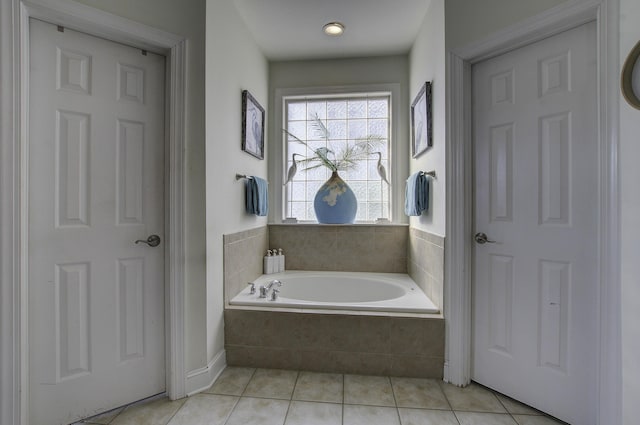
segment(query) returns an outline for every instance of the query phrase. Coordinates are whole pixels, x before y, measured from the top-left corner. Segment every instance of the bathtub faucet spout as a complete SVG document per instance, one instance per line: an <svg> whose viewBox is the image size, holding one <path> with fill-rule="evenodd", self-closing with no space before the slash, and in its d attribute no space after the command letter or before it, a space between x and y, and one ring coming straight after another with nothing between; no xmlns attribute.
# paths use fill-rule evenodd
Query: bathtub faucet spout
<svg viewBox="0 0 640 425"><path fill-rule="evenodd" d="M280 287L281 285L282 287L282 282L278 280L272 280L266 287L264 286L260 286L260 298L267 298L268 293L272 286L276 285Z"/></svg>

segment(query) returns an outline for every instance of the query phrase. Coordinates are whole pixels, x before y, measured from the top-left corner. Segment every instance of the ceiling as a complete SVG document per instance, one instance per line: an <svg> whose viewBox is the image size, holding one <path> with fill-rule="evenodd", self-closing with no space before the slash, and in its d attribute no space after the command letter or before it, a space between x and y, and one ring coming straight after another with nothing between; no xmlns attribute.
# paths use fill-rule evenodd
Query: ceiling
<svg viewBox="0 0 640 425"><path fill-rule="evenodd" d="M377 56L407 53L415 40L431 0L234 0L236 7L263 53L270 60L290 60ZM327 22L338 21L344 24L346 28L343 36L333 37L324 34L322 28Z"/></svg>

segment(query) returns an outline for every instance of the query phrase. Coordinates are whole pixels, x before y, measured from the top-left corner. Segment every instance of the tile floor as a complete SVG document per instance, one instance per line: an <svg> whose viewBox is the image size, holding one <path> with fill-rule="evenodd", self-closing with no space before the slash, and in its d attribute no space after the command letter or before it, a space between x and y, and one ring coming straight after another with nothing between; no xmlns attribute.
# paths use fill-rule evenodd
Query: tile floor
<svg viewBox="0 0 640 425"><path fill-rule="evenodd" d="M563 424L531 408L476 384L461 389L438 380L316 373L300 371L228 367L208 390L188 398L172 402L165 398L158 398L113 411L85 421L78 424L123 425L374 425L560 425Z"/></svg>

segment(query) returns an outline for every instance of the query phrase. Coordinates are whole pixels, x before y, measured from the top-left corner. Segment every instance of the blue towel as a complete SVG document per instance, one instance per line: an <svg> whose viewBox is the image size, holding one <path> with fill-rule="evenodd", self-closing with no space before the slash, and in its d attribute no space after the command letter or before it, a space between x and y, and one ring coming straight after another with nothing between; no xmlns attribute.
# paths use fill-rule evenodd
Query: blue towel
<svg viewBox="0 0 640 425"><path fill-rule="evenodd" d="M422 212L428 210L429 190L429 185L428 178L423 172L418 172L411 175L406 181L405 202L405 214L408 216L420 216Z"/></svg>
<svg viewBox="0 0 640 425"><path fill-rule="evenodd" d="M260 216L266 216L268 213L268 182L261 178L252 176L247 179L245 184L246 188L246 212L249 214L254 214Z"/></svg>

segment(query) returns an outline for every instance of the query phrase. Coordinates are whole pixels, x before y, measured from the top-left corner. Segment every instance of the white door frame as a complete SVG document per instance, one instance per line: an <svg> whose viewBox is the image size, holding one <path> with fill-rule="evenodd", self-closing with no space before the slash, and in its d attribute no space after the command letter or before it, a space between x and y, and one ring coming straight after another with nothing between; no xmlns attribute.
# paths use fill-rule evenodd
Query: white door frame
<svg viewBox="0 0 640 425"><path fill-rule="evenodd" d="M3 29L0 47L0 81L3 89L0 116L2 127L0 151L0 217L1 221L0 270L2 280L0 304L0 317L2 325L0 344L0 371L3 377L0 392L0 423L29 425L28 291L28 201L29 39L29 18L36 18L72 29L167 56L167 96L165 120L165 231L166 246L165 295L166 386L169 397L173 399L184 397L186 379L184 353L184 170L186 63L187 40L183 38L70 0L0 0L0 20Z"/></svg>
<svg viewBox="0 0 640 425"><path fill-rule="evenodd" d="M534 17L528 19L469 46L447 53L447 96L448 100L447 123L447 207L448 214L445 250L445 310L447 314L445 380L459 386L468 385L471 375L471 363L473 244L473 155L471 97L471 66L475 63L540 40L590 21L596 21L598 29L598 86L593 88L598 91L599 149L599 181L599 227L598 231L599 257L599 311L597 311L600 328L598 332L598 424L621 423L621 322L619 313L621 305L621 286L619 274L619 232L618 123L619 94L618 89L618 29L619 9L618 0L571 0Z"/></svg>

